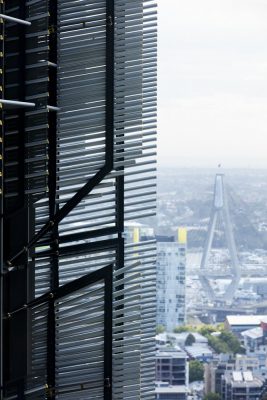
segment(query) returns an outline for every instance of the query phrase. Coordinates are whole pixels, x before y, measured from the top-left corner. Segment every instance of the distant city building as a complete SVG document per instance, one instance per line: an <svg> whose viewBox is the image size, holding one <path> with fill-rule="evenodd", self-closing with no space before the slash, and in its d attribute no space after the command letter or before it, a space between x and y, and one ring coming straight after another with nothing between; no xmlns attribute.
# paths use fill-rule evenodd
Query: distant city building
<svg viewBox="0 0 267 400"><path fill-rule="evenodd" d="M254 283L253 286L254 289L257 294L261 296L261 298L266 299L267 297L267 284L266 280L264 280L261 276L261 282Z"/></svg>
<svg viewBox="0 0 267 400"><path fill-rule="evenodd" d="M216 393L221 393L221 381L222 377L226 371L230 371L234 369L235 365L234 364L234 360L227 354L221 354L218 360L214 360L211 362L204 365L204 385L205 383L204 391L206 395L211 392Z"/></svg>
<svg viewBox="0 0 267 400"><path fill-rule="evenodd" d="M205 364L204 376L205 388L205 392L206 394L210 392L221 393L221 384L223 375L227 372L234 371L245 372L249 371L256 375L264 378L266 370L263 369L257 356L251 356L238 354L234 356L229 354L220 354L219 359L213 361ZM265 357L266 360L266 354Z"/></svg>
<svg viewBox="0 0 267 400"><path fill-rule="evenodd" d="M241 333L243 340L246 353L250 358L253 357L257 359L259 365L259 369L262 371L267 372L267 320L265 317L265 320L261 321L261 325L255 328L247 330Z"/></svg>
<svg viewBox="0 0 267 400"><path fill-rule="evenodd" d="M255 356L256 357L250 356L237 354L236 356L235 363L235 369L239 371L247 371L247 370L255 372L260 372L261 367L259 359ZM265 358L266 360L266 356L265 354Z"/></svg>
<svg viewBox="0 0 267 400"><path fill-rule="evenodd" d="M240 333L244 340L244 345L246 349L247 353L253 353L258 350L263 346L264 346L264 350L266 350L267 340L267 319L266 317L263 321L262 319L260 326L252 329L246 330L244 332Z"/></svg>
<svg viewBox="0 0 267 400"><path fill-rule="evenodd" d="M179 228L177 242L173 237L163 236L157 237L157 324L164 326L168 332L172 332L175 327L185 323L185 282L186 260L186 246L187 242L186 231L184 228Z"/></svg>
<svg viewBox="0 0 267 400"><path fill-rule="evenodd" d="M221 400L259 400L262 394L265 389L265 380L259 376L257 376L250 371L243 372L239 371L228 371L222 376L221 393Z"/></svg>
<svg viewBox="0 0 267 400"><path fill-rule="evenodd" d="M265 315L227 315L226 319L224 324L226 329L240 335L240 334L246 330L248 330L254 328L259 327L261 323L261 321L267 320L267 316Z"/></svg>
<svg viewBox="0 0 267 400"><path fill-rule="evenodd" d="M172 386L179 386L183 385L188 386L189 378L188 365L187 358L187 354L178 347L173 348L163 347L156 351L156 382L163 382L167 383Z"/></svg>

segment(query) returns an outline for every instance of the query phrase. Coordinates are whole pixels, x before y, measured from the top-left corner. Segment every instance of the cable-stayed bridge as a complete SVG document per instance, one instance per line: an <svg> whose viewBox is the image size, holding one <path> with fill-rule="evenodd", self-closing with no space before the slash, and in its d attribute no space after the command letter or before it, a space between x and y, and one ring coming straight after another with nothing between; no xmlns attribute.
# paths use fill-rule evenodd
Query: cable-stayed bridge
<svg viewBox="0 0 267 400"><path fill-rule="evenodd" d="M219 302L230 304L232 303L236 292L238 288L241 277L259 276L265 274L265 271L259 272L260 265L246 264L242 265L238 255L234 232L232 214L229 210L229 201L235 212L235 220L241 225L241 229L245 229L251 232L259 241L260 234L251 223L248 217L248 212L246 203L238 198L234 190L225 185L224 181L225 177L223 173L217 173L215 177L214 190L210 219L207 235L201 261L199 275L200 280L205 293L209 300L214 303ZM216 283L221 280L228 280L229 282L223 293L219 291Z"/></svg>

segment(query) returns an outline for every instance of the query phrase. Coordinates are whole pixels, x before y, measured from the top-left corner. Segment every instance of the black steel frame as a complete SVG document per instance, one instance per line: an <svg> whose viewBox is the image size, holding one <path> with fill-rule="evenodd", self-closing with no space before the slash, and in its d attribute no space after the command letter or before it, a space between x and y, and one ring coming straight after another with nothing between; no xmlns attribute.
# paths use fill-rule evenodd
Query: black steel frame
<svg viewBox="0 0 267 400"><path fill-rule="evenodd" d="M7 268L16 266L16 262L20 256L34 246L46 233L50 232L90 193L113 169L114 159L114 0L106 0L106 82L106 119L105 142L105 163L95 175L80 189L77 192L71 199L67 201L61 209L56 211L54 215L50 215L50 219L43 227L22 249L7 260L6 263ZM51 159L56 160L56 147L50 144ZM51 166L53 172L54 165L53 160ZM52 5L55 13L56 6Z"/></svg>
<svg viewBox="0 0 267 400"><path fill-rule="evenodd" d="M60 293L74 288L96 279L105 272L106 289L105 294L105 358L105 400L111 400L112 372L112 354L111 350L112 340L111 320L112 312L112 269L123 267L124 259L124 240L123 236L124 226L124 176L116 177L116 191L117 195L116 206L116 227L101 229L92 232L70 235L72 241L111 235L116 235L116 238L77 245L60 247L59 244L68 244L68 237L58 237L58 225L80 202L86 196L112 171L114 160L114 0L106 0L106 29L106 104L105 165L60 209L56 206L57 174L57 140L56 136L57 122L56 112L49 111L49 129L48 133L49 143L49 220L37 234L32 236L21 248L21 250L14 252L5 260L1 251L1 282L4 274L11 277L13 271L31 268L34 263L23 262L29 252L49 231L52 242L50 250L37 256L49 256L51 261L51 291L40 298L6 311L5 316L1 315L1 324L3 317L8 324L13 317L19 315L21 311L45 301L49 302L48 325L48 335L49 341L47 362L48 378L48 388L52 390L55 386L55 324L54 301ZM86 253L106 249L115 249L117 255L116 266L110 266L103 270L94 272L72 283L59 288L58 277L58 260L61 255ZM57 0L49 1L50 6L49 37L49 44L50 48L49 55L50 61L57 65ZM57 70L54 66L49 68L49 105L57 107L57 95L56 90ZM55 397L55 391L51 390L51 398ZM20 380L19 386L21 391L22 384ZM3 213L3 196L2 198L2 215ZM0 364L0 375L3 376ZM1 389L5 383L1 381ZM22 98L24 92L20 91ZM8 239L12 242L12 236ZM26 209L28 205L24 203Z"/></svg>
<svg viewBox="0 0 267 400"><path fill-rule="evenodd" d="M49 218L51 222L58 211L58 206L56 202L57 192L57 115L55 111L48 111L48 122L49 126L48 133L49 146L48 150L49 158L49 175L48 179L49 195ZM49 60L53 65L49 68L49 105L57 108L57 68L58 58L57 33L58 19L57 12L58 2L55 0L49 3ZM55 363L56 353L56 335L55 328L56 326L54 301L50 298L49 303L47 327L47 384L49 389L55 387L56 383L55 379L56 373L56 367ZM58 240L59 236L58 231L58 226L54 225L51 231L50 260L50 275L51 273L50 286L52 292L58 289L59 285L59 279ZM55 398L53 390L51 392L51 399Z"/></svg>
<svg viewBox="0 0 267 400"><path fill-rule="evenodd" d="M2 241L3 233L3 219L2 217L4 209L3 190L4 190L3 169L3 155L4 137L3 116L3 112L1 108L0 112L1 116L0 135L0 166L1 164L0 172L0 178L1 182L0 193L1 198L0 199L1 214L0 229L0 291L0 354L3 355L3 302L4 298L3 287L3 265L4 261L3 246L3 239ZM4 66L4 26L2 23L0 26L0 37L1 35L0 44L0 50L1 54L0 61L0 84L2 88L2 94L4 94L4 76L3 72ZM0 387L4 386L3 385L3 356L0 356ZM3 3L0 3L0 12L3 13ZM2 393L0 389L0 397Z"/></svg>
<svg viewBox="0 0 267 400"><path fill-rule="evenodd" d="M48 304L48 326L50 318L55 322L55 302L68 295L101 281L104 281L104 379L103 383L104 389L104 400L112 400L112 305L113 297L112 293L113 279L113 265L109 265L105 267L90 273L78 279L63 286L59 287L52 292L47 293L37 299L32 301L20 308L12 310L5 317L9 322L14 315L26 313L30 309L44 304ZM45 388L38 389L45 392L49 399L54 399L58 393L68 393L72 392L71 385L69 390L65 388L56 387L55 376L51 377L53 370L51 369L51 351L49 347L56 345L53 342L53 337L49 337L49 332L47 333L49 345L47 350L47 366L48 378L50 375L50 384ZM5 387L13 388L17 388L17 395L19 400L24 399L27 382L23 378L6 383L3 387L5 396ZM54 384L51 384L52 380ZM52 362L54 365L54 360ZM81 388L80 390L85 390Z"/></svg>

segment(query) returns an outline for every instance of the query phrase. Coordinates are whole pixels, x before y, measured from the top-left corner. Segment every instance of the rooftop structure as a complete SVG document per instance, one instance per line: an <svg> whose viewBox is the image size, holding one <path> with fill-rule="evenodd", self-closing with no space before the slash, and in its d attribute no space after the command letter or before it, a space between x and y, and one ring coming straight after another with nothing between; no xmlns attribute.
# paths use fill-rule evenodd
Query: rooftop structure
<svg viewBox="0 0 267 400"><path fill-rule="evenodd" d="M158 334L157 334L155 338L156 342L157 345L159 346L163 346L167 344L168 340L168 336L166 332Z"/></svg>
<svg viewBox="0 0 267 400"><path fill-rule="evenodd" d="M266 322L261 322L261 326L259 327L247 330L241 333L241 337L243 338L244 346L246 350L246 353L248 356L257 358L259 366L262 370L267 368L267 327Z"/></svg>
<svg viewBox="0 0 267 400"><path fill-rule="evenodd" d="M226 317L225 324L225 328L235 333L240 333L246 330L258 327L260 326L261 322L266 320L267 316L265 315L230 315Z"/></svg>
<svg viewBox="0 0 267 400"><path fill-rule="evenodd" d="M235 357L235 369L239 371L247 371L260 372L260 370L261 366L260 361L257 356L243 355L237 354Z"/></svg>
<svg viewBox="0 0 267 400"><path fill-rule="evenodd" d="M240 334L244 337L247 337L253 340L261 339L265 336L264 335L263 331L261 327L257 327L257 328L250 329L243 332Z"/></svg>
<svg viewBox="0 0 267 400"><path fill-rule="evenodd" d="M187 398L188 386L184 385L174 386L170 386L163 382L156 382L155 397L156 400L186 400Z"/></svg>
<svg viewBox="0 0 267 400"><path fill-rule="evenodd" d="M186 346L185 349L190 358L199 360L200 361L205 362L209 362L213 357L213 352L208 346L208 345L196 343L195 343L191 346Z"/></svg>
<svg viewBox="0 0 267 400"><path fill-rule="evenodd" d="M208 343L208 339L204 336L200 334L197 332L182 332L180 333L168 333L168 338L173 341L175 341L178 345L183 346L185 345L186 339L187 339L189 335L192 335L194 337L195 343L199 343L198 344L202 343L206 344Z"/></svg>
<svg viewBox="0 0 267 400"><path fill-rule="evenodd" d="M242 400L257 400L260 398L263 391L265 387L265 380L255 375L250 371L228 371L222 376L221 397L222 400L240 400L242 397Z"/></svg>

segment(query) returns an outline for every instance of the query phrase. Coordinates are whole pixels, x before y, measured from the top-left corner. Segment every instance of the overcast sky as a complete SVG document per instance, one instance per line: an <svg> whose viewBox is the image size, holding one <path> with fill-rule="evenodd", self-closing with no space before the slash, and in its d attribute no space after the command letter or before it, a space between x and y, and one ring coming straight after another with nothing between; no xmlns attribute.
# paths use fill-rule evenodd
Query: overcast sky
<svg viewBox="0 0 267 400"><path fill-rule="evenodd" d="M215 167L220 162L225 167L239 166L248 167L267 166L267 0L159 0L159 96L159 136L158 149L160 166L204 166Z"/></svg>

